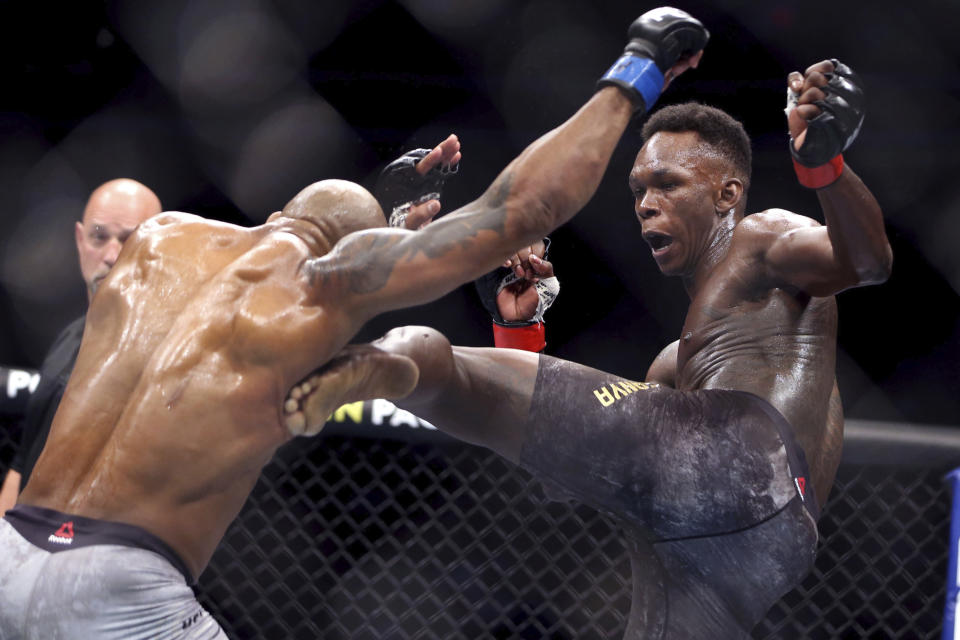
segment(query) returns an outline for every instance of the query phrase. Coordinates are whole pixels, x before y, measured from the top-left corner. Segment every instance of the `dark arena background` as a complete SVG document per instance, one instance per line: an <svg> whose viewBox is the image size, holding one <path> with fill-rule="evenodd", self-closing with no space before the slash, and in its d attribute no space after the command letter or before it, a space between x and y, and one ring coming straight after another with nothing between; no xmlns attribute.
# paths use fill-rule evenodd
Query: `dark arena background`
<svg viewBox="0 0 960 640"><path fill-rule="evenodd" d="M310 181L336 176L371 186L381 167L406 149L432 146L453 131L462 139L464 160L444 196L445 212L475 199L513 156L579 108L624 46L626 27L654 3L558 0L275 0L0 2L0 188L0 366L37 368L54 336L86 307L72 233L91 189L113 177L135 177L155 190L166 207L245 225L259 224ZM692 99L723 108L744 122L755 148L749 211L778 207L821 218L816 197L798 185L791 169L783 111L786 75L825 58L838 57L862 75L869 96L865 126L845 157L880 200L896 261L888 283L840 294L838 377L848 423L844 462L821 524L823 541L816 572L771 611L756 638L938 638L943 617L951 495L942 476L960 463L960 42L960 4L938 0L861 2L714 1L674 3L704 21L712 36L700 68L678 79L657 106ZM385 403L370 402L347 411L317 439L299 439L281 449L198 584L200 598L233 638L618 638L629 606L630 569L615 526L588 508L547 503L530 477L484 450L457 443ZM624 136L596 196L575 219L553 234L552 256L563 290L547 316L547 352L641 381L651 360L680 330L687 301L681 283L660 276L642 241L626 180L639 140L633 129ZM469 285L434 303L378 317L356 339L371 339L400 324L426 324L443 331L456 344L491 346L490 322ZM0 425L0 471L5 471L18 435L14 421Z"/></svg>

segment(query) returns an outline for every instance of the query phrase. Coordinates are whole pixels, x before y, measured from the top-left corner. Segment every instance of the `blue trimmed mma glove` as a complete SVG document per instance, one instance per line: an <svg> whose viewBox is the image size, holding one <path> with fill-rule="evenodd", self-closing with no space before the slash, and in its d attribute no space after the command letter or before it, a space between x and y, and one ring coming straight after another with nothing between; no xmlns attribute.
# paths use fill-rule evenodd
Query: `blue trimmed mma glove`
<svg viewBox="0 0 960 640"><path fill-rule="evenodd" d="M559 280L555 276L542 279L534 285L538 296L538 304L533 317L526 321L509 322L504 320L497 305L497 297L503 289L519 280L512 268L500 267L473 281L484 308L491 315L493 323L494 345L500 348L513 348L536 352L542 351L546 347L543 317L558 295L560 288ZM550 238L544 238L545 247L543 259L548 260Z"/></svg>
<svg viewBox="0 0 960 640"><path fill-rule="evenodd" d="M451 166L441 165L432 169L425 175L420 175L416 170L416 164L430 153L431 149L415 149L405 153L385 167L379 176L373 193L387 217L390 226L405 228L406 217L411 207L433 199L440 199L444 183L452 175L457 173L459 165Z"/></svg>
<svg viewBox="0 0 960 640"><path fill-rule="evenodd" d="M865 97L860 79L851 68L835 59L831 59L835 70L831 73L825 73L829 83L821 88L825 95L824 99L813 103L821 109L821 113L807 122L806 134L801 150L796 149L791 138L789 146L799 181L808 188L821 188L833 183L841 174L844 166L842 154L857 137L865 117ZM799 95L788 87L787 115L797 105Z"/></svg>
<svg viewBox="0 0 960 640"><path fill-rule="evenodd" d="M670 7L661 7L644 13L632 23L628 30L629 42L623 54L598 82L599 87L614 85L624 90L635 103L638 111L649 111L661 93L664 83L664 74L681 58L694 54L705 47L709 39L709 33L702 23L684 11Z"/></svg>

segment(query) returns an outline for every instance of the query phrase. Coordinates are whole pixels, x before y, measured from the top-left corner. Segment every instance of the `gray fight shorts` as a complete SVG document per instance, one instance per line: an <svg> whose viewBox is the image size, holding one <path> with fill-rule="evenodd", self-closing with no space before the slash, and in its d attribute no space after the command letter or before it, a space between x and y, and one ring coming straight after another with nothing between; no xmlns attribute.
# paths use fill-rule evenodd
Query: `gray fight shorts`
<svg viewBox="0 0 960 640"><path fill-rule="evenodd" d="M109 530L116 525L124 532L135 530L148 537L153 536L134 527L72 517L53 511L20 505L14 508L0 523L0 640L49 640L75 638L113 640L184 639L225 639L226 635L215 620L197 601L184 573L157 551L131 546L127 540L118 544L98 543L71 548L72 541L82 536L78 520L99 525L96 532L100 539L109 539ZM47 534L40 543L64 549L52 552L31 542L18 530L23 528L32 539L34 530ZM46 532L42 521L52 517L55 525Z"/></svg>

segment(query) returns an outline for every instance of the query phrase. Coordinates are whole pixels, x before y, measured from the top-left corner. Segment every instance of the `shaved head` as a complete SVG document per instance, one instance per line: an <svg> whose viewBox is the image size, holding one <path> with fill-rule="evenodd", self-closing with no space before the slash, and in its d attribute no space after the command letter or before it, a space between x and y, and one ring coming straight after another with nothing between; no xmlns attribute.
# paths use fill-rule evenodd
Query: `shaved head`
<svg viewBox="0 0 960 640"><path fill-rule="evenodd" d="M86 223L92 217L111 216L115 218L123 218L129 221L135 220L137 224L162 210L160 200L152 190L145 185L135 180L123 178L108 181L95 189L91 194L86 205L83 216L83 222Z"/></svg>
<svg viewBox="0 0 960 640"><path fill-rule="evenodd" d="M160 200L153 191L141 183L131 179L122 178L109 181L96 188L90 196L84 210L82 220L76 223L75 233L81 272L88 291L88 297L92 297L99 283L109 272L115 262L125 240L141 222L162 211Z"/></svg>
<svg viewBox="0 0 960 640"><path fill-rule="evenodd" d="M363 187L355 183L342 180L330 179L313 183L300 192L279 212L280 216L308 221L320 229L321 234L331 247L343 237L355 231L386 226L385 217L375 197Z"/></svg>

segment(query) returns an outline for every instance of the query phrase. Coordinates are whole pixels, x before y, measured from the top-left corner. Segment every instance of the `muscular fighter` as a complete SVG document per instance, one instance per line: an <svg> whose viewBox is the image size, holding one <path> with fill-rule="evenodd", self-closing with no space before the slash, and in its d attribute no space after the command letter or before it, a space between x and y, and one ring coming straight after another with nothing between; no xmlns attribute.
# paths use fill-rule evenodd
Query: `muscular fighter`
<svg viewBox="0 0 960 640"><path fill-rule="evenodd" d="M700 23L681 11L659 10L641 17L633 26L630 50L607 76L621 86L603 86L572 118L525 149L475 202L416 231L388 228L374 197L354 183L331 180L310 185L260 227L242 228L181 213L163 213L138 226L91 302L79 355L45 447L17 506L0 521L0 637L222 638L223 632L198 603L190 589L276 449L296 435L317 433L334 407L351 400L407 395L417 382L417 368L410 358L377 352L335 357L364 322L382 311L427 302L489 271L569 218L590 198L634 109L649 106L676 75L697 64L708 35ZM327 377L319 386L299 380L324 363ZM457 150L456 139L445 142L437 153L448 160Z"/></svg>
<svg viewBox="0 0 960 640"><path fill-rule="evenodd" d="M649 368L646 381L638 382L569 362L517 350L454 347L438 332L418 326L393 330L374 345L377 349L414 358L420 373L416 391L397 403L452 435L489 448L533 473L554 497L579 500L613 516L625 529L633 570L632 606L625 637L631 640L745 638L774 602L801 580L812 567L818 536L816 522L840 460L842 413L835 381L837 310L834 296L845 289L885 281L893 260L879 205L840 154L859 132L864 97L851 69L835 61L824 61L789 76L791 148L801 183L815 189L827 224L780 209L744 215L751 171L749 140L741 124L722 111L694 103L667 107L654 114L643 127L644 141L629 177L642 234L663 274L680 278L691 300L679 340L666 347Z"/></svg>
<svg viewBox="0 0 960 640"><path fill-rule="evenodd" d="M81 275L86 288L88 304L99 285L115 263L124 242L139 224L162 210L160 201L152 190L136 180L121 177L102 184L92 192L84 208L81 220L76 222L74 232ZM39 382L31 394L21 418L21 441L0 489L0 515L13 506L21 489L27 482L34 466L46 442L48 432L76 359L86 316L81 316L64 328L54 341L43 360Z"/></svg>

